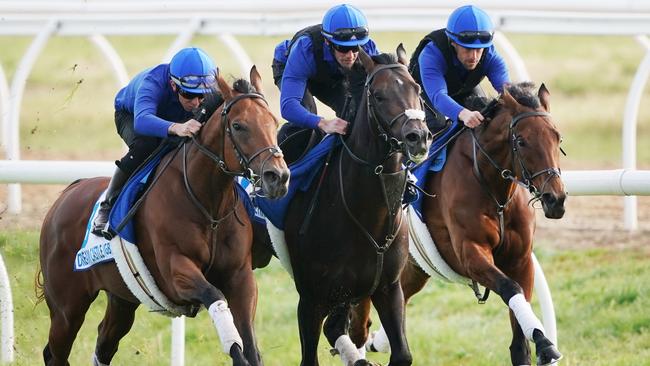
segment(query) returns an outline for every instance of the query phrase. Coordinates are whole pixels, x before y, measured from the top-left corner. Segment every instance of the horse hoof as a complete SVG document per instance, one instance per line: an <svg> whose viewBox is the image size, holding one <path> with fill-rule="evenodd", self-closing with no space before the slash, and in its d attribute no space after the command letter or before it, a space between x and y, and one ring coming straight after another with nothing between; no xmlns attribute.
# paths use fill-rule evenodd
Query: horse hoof
<svg viewBox="0 0 650 366"><path fill-rule="evenodd" d="M562 359L563 355L559 352L555 346L551 344L538 352L537 359L537 365L540 366L551 365L555 364Z"/></svg>

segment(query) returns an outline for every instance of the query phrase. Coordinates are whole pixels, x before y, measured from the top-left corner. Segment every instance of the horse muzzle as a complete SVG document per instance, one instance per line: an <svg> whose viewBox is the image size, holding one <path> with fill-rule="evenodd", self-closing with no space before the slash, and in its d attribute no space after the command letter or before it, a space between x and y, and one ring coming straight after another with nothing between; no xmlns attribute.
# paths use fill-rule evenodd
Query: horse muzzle
<svg viewBox="0 0 650 366"><path fill-rule="evenodd" d="M540 199L546 218L554 219L558 219L562 218L565 212L564 201L565 203L566 195L564 192L558 194L551 192L546 192L542 194Z"/></svg>
<svg viewBox="0 0 650 366"><path fill-rule="evenodd" d="M271 199L278 199L286 195L288 191L290 172L286 165L281 167L270 167L264 170L261 177L262 185L262 189L265 196Z"/></svg>
<svg viewBox="0 0 650 366"><path fill-rule="evenodd" d="M418 127L414 127L404 132L404 141L405 149L413 162L419 163L427 157L429 148L432 141L432 135L422 121L423 128Z"/></svg>

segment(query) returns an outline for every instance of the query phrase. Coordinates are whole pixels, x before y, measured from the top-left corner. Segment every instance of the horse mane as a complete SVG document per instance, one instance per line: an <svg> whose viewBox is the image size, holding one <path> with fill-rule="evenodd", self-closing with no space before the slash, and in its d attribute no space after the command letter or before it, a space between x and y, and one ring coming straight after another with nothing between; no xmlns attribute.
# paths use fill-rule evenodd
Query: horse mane
<svg viewBox="0 0 650 366"><path fill-rule="evenodd" d="M211 87L209 92L205 94L205 97L201 103L200 107L193 112L194 119L200 122L204 122L223 104L224 100L219 90L215 87ZM232 87L235 91L242 94L257 93L257 91L253 85L246 79L241 78L234 81ZM203 111L205 108L205 114Z"/></svg>
<svg viewBox="0 0 650 366"><path fill-rule="evenodd" d="M374 62L380 64L394 64L398 63L398 61L397 56L391 53L382 53L380 54L371 56Z"/></svg>
<svg viewBox="0 0 650 366"><path fill-rule="evenodd" d="M257 91L255 88L248 80L240 78L241 79L236 79L233 83L233 89L237 92L244 94L249 93L257 93Z"/></svg>
<svg viewBox="0 0 650 366"><path fill-rule="evenodd" d="M518 103L531 108L534 109L540 108L541 106L539 99L536 93L536 88L534 83L530 81L519 82L521 83L510 84L505 87L508 92Z"/></svg>

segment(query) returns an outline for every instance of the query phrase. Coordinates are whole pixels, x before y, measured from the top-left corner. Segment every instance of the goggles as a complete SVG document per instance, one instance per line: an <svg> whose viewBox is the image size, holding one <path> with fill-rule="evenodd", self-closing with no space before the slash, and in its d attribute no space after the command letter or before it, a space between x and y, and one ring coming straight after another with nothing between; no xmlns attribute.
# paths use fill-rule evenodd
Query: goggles
<svg viewBox="0 0 650 366"><path fill-rule="evenodd" d="M464 31L459 33L455 33L449 32L449 34L457 38L458 41L462 43L471 44L475 43L478 40L482 44L488 43L492 40L493 36L493 32L483 31Z"/></svg>
<svg viewBox="0 0 650 366"><path fill-rule="evenodd" d="M365 39L369 35L369 31L367 27L361 26L362 27L350 28L340 28L333 32L327 32L323 30L323 33L329 38L331 38L336 41L343 41L341 42L349 41L354 39L359 40Z"/></svg>
<svg viewBox="0 0 650 366"><path fill-rule="evenodd" d="M349 53L347 52L351 51L354 53L358 53L359 51L359 46L355 45L349 46L343 46L332 42L330 43L333 49L341 53Z"/></svg>
<svg viewBox="0 0 650 366"><path fill-rule="evenodd" d="M209 88L216 83L215 75L204 75L198 76L194 75L190 75L179 78L171 74L172 81L183 88L191 89L202 88Z"/></svg>

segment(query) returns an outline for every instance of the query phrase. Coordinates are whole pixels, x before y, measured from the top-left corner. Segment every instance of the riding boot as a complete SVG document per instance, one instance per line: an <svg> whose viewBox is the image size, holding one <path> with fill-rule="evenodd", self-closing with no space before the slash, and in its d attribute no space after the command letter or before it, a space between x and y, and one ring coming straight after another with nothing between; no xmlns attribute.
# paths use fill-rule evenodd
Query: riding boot
<svg viewBox="0 0 650 366"><path fill-rule="evenodd" d="M129 176L118 167L117 167L112 178L109 182L105 198L100 204L100 207L93 223L92 233L99 236L106 236L105 231L107 227L110 211L118 196L122 188Z"/></svg>

